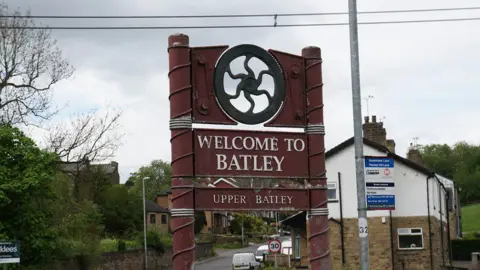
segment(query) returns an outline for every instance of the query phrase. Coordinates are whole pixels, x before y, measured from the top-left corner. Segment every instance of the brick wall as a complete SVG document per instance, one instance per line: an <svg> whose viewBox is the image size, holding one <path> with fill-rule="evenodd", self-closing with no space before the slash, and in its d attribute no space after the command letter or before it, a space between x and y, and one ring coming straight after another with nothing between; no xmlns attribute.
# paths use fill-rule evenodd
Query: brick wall
<svg viewBox="0 0 480 270"><path fill-rule="evenodd" d="M390 217L385 215L385 223L382 223L382 217L368 218L370 263L372 270L405 269L415 269L417 270L428 269L440 270L443 265L443 258L448 265L448 240L445 222L442 227L439 220L434 217L430 217L433 261L433 268L431 267L430 250L430 237L428 221L429 217L393 217L390 228ZM344 248L345 264L342 266L342 254L341 231L340 224L330 220L329 224L330 230L330 235L332 270L341 270L358 269L359 262L358 224L357 219L344 219ZM423 232L423 248L415 250L400 250L398 240L398 228L422 228ZM308 246L305 230L298 230L301 237L300 250L301 259L292 263L294 265L308 266ZM296 233L292 231L292 246L294 252L292 258L295 258L295 237ZM441 235L443 235L443 250L442 245ZM393 259L392 256L392 239L393 241ZM442 251L444 255L442 258Z"/></svg>
<svg viewBox="0 0 480 270"><path fill-rule="evenodd" d="M428 217L394 217L392 225L393 225L394 255L395 265L395 269L431 269L430 262L429 232L428 223ZM422 228L423 232L423 242L424 248L420 250L399 250L398 235L398 228ZM438 267L433 269L439 269Z"/></svg>
<svg viewBox="0 0 480 270"><path fill-rule="evenodd" d="M388 217L385 224L382 223L381 217L377 217L373 218L368 218L369 244L370 265L372 270L376 269L381 270L392 269L392 265L390 237L390 228ZM344 269L357 269L360 262L359 257L358 219L344 219L344 235L345 257L346 259ZM332 258L333 269L341 269L341 253ZM340 234L331 236L331 243L335 243L337 247L341 245ZM339 225L333 225L332 223L331 228L338 227L338 233L339 231Z"/></svg>
<svg viewBox="0 0 480 270"><path fill-rule="evenodd" d="M449 260L448 237L446 229L445 231L446 226L446 222L442 222L435 218L436 217L431 217L432 233L432 240L433 260L434 266L438 269L445 264L448 265L450 264ZM442 237L443 239L443 249L442 246Z"/></svg>
<svg viewBox="0 0 480 270"><path fill-rule="evenodd" d="M169 208L170 204L169 203L169 199L168 195L157 195L156 200L157 198L157 204L162 207L165 208Z"/></svg>

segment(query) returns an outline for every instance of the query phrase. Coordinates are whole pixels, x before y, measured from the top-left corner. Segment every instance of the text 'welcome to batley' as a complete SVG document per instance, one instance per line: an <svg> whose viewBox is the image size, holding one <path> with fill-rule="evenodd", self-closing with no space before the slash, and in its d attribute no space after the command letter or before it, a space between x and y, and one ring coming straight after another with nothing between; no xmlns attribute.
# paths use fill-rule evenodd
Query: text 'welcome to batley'
<svg viewBox="0 0 480 270"><path fill-rule="evenodd" d="M223 130L196 130L194 139L196 156L195 158L196 172L202 175L247 175L270 176L303 177L307 171L307 145L305 135L297 133L258 133L249 131Z"/></svg>

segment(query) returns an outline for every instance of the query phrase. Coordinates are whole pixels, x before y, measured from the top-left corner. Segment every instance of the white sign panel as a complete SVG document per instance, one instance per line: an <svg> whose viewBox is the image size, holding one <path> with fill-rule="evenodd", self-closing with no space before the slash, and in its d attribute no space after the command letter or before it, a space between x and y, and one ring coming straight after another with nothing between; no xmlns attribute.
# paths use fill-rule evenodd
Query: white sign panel
<svg viewBox="0 0 480 270"><path fill-rule="evenodd" d="M365 157L365 172L366 190L367 210L395 210L395 194L394 171L394 162L393 158L387 157Z"/></svg>

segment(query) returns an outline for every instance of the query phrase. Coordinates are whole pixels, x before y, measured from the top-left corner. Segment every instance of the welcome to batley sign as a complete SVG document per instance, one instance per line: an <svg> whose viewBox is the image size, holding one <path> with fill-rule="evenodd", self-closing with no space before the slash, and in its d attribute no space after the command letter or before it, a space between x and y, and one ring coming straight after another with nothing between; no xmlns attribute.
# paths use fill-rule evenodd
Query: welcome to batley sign
<svg viewBox="0 0 480 270"><path fill-rule="evenodd" d="M194 210L227 210L238 211L249 210L286 211L309 210L309 255L311 269L330 270L328 227L328 209L327 204L323 112L323 103L320 49L316 47L306 47L300 56L273 50L266 50L254 45L190 47L188 36L181 34L169 36L170 123L172 155L172 190L171 227L173 235L173 266L175 270L193 269L195 259ZM209 181L225 177L261 182L267 179L300 183L304 188L221 188L208 186ZM233 130L229 128L239 123L269 127L297 128L297 132ZM233 72L231 67L232 61L243 57L243 72ZM261 96L269 103L266 107L258 111L254 100ZM264 63L264 68L255 73L251 66L253 58ZM247 107L241 110L231 102L241 98L247 101ZM267 75L274 80L269 92L262 86ZM194 127L193 123L216 125L215 129ZM234 88L226 87L226 78L235 82Z"/></svg>
<svg viewBox="0 0 480 270"><path fill-rule="evenodd" d="M273 177L290 178L299 178L303 179L308 177L308 166L307 139L305 134L270 132L261 132L230 130L198 129L194 131L195 155L201 157L195 160L195 171L197 176L218 176L222 177L239 176Z"/></svg>

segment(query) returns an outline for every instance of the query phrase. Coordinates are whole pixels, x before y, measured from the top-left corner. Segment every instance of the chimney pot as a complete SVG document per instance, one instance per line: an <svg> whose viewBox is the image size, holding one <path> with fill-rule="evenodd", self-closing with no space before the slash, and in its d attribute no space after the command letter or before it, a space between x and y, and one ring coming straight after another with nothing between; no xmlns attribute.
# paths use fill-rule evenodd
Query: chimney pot
<svg viewBox="0 0 480 270"><path fill-rule="evenodd" d="M364 117L365 123L369 123L369 116L366 116Z"/></svg>
<svg viewBox="0 0 480 270"><path fill-rule="evenodd" d="M376 123L376 115L372 115L372 122L375 123Z"/></svg>

